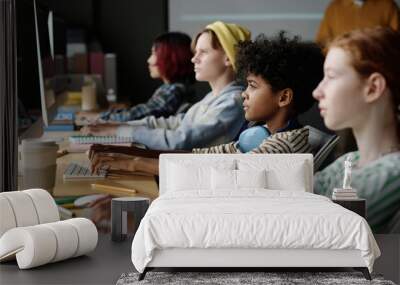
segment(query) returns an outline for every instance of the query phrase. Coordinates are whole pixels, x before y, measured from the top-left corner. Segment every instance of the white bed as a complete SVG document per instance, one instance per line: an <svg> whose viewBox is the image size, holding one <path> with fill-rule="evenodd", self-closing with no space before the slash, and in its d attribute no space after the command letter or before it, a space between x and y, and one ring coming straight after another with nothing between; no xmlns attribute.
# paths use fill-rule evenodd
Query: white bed
<svg viewBox="0 0 400 285"><path fill-rule="evenodd" d="M328 198L312 194L312 155L307 154L275 155L220 155L168 154L160 156L160 197L153 202L142 221L134 238L132 246L132 262L143 278L147 270L156 267L304 267L348 267L361 268L367 279L372 271L374 260L381 254L367 222L360 216L332 202Z"/></svg>

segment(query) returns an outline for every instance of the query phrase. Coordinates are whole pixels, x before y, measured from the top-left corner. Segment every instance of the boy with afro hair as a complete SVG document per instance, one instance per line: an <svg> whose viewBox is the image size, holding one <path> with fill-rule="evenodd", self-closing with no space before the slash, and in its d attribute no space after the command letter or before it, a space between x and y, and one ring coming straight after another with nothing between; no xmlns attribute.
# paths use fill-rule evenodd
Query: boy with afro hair
<svg viewBox="0 0 400 285"><path fill-rule="evenodd" d="M300 126L296 119L298 115L308 110L315 102L312 96L312 92L323 77L323 62L324 58L320 49L316 44L303 42L298 37L288 38L285 32L281 32L274 37L270 38L262 34L253 41L245 41L238 45L237 63L239 76L247 82L247 89L241 94L244 100L243 104L246 120L259 123L256 126L249 128L241 133L238 141L208 148L194 149L194 153L301 153L310 152L310 146L308 142L308 129Z"/></svg>

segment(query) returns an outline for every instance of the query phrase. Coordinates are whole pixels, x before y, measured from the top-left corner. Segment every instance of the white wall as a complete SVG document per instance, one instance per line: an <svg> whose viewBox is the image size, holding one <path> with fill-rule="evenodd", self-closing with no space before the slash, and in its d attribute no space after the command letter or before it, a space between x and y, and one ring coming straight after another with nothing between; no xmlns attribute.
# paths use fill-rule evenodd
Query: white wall
<svg viewBox="0 0 400 285"><path fill-rule="evenodd" d="M205 25L214 21L220 20L242 24L248 27L252 32L254 36L260 33L264 33L268 36L280 30L286 30L293 34L301 35L304 40L313 40L326 7L332 0L169 0L169 29L183 31L193 36L199 32ZM396 0L397 4L400 5L400 0Z"/></svg>

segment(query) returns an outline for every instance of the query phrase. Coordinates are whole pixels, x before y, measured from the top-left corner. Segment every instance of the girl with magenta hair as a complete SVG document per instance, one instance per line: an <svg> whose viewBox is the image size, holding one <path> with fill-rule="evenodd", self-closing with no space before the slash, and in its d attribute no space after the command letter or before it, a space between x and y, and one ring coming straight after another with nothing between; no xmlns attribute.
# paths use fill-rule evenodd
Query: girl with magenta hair
<svg viewBox="0 0 400 285"><path fill-rule="evenodd" d="M112 121L117 122L124 122L143 118L147 116L166 117L176 114L183 104L189 106L190 97L194 94L191 86L194 82L194 68L191 59L193 55L191 48L191 39L188 35L178 32L169 32L158 36L155 40L151 49L151 53L147 61L150 75L154 79L160 79L163 83L153 94L147 102L136 105L130 108L119 109L113 110L98 114L99 113L81 113L91 121L96 120L102 122Z"/></svg>
<svg viewBox="0 0 400 285"><path fill-rule="evenodd" d="M341 188L344 172L344 162L350 159L352 163L352 170L351 187L357 190L358 197L366 199L367 209L367 221L375 233L400 233L400 108L400 33L394 31L389 28L378 27L362 30L356 30L336 38L328 47L328 51L324 65L324 78L314 92L314 97L318 100L321 114L327 127L333 130L351 129L356 139L358 150L346 154L339 158L329 166L315 175L314 186L314 192L331 197L333 188Z"/></svg>

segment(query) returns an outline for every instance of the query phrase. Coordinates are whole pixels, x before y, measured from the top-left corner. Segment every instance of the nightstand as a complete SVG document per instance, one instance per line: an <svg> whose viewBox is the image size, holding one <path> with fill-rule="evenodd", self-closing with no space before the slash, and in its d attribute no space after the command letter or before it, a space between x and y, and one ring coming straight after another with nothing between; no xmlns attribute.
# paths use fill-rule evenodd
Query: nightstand
<svg viewBox="0 0 400 285"><path fill-rule="evenodd" d="M134 221L133 219L135 229L135 233L150 204L150 199L145 197L121 197L117 198L113 198L111 202L111 237L112 241L122 241L127 238L128 230L128 212L132 212L134 216Z"/></svg>
<svg viewBox="0 0 400 285"><path fill-rule="evenodd" d="M342 206L343 207L356 213L364 218L366 218L366 200L364 199L357 199L353 200L332 200L333 202Z"/></svg>

